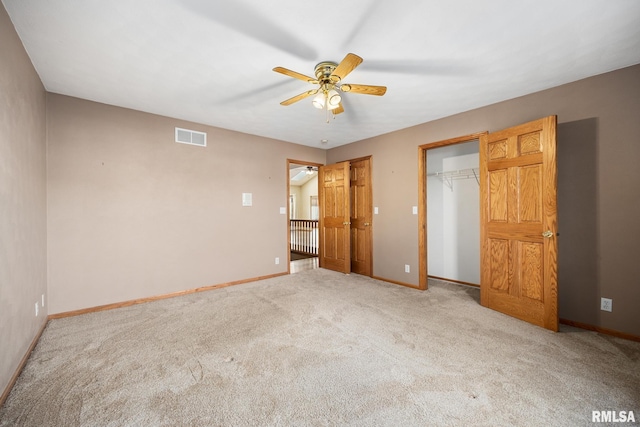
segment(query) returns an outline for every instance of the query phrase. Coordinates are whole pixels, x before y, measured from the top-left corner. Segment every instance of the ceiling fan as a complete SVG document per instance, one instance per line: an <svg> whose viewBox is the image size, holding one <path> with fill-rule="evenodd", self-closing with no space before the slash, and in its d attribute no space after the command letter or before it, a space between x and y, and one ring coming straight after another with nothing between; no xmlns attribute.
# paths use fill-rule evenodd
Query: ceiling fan
<svg viewBox="0 0 640 427"><path fill-rule="evenodd" d="M304 180L311 177L318 172L318 168L313 166L306 166L306 168L302 167L295 168L290 171L291 175L291 181L299 181Z"/></svg>
<svg viewBox="0 0 640 427"><path fill-rule="evenodd" d="M314 70L315 78L281 67L274 68L273 71L314 84L319 84L318 88L307 91L281 102L280 105L287 106L310 96L316 95L313 100L314 107L330 111L335 115L344 112L340 92L348 92L371 95L381 96L385 94L386 90L386 86L378 86L342 83L342 80L360 64L364 59L352 53L348 53L345 57L339 64L329 61L324 61L317 64Z"/></svg>

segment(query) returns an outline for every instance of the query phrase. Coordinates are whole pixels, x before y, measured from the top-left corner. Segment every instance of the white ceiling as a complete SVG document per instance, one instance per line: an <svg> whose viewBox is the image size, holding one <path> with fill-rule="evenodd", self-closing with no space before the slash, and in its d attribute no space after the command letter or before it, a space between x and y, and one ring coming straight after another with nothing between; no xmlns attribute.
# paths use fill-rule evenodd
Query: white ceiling
<svg viewBox="0 0 640 427"><path fill-rule="evenodd" d="M316 147L331 148L627 66L640 63L640 0L354 0L332 3L297 0L80 0L2 0L44 85L48 91ZM343 96L345 112L326 124L324 112L312 108L311 97L285 108L279 102L313 88L310 84L271 71L278 65L310 76L319 61L339 61L351 51L365 60L344 82L388 86L387 94L381 97L350 93Z"/></svg>
<svg viewBox="0 0 640 427"><path fill-rule="evenodd" d="M317 167L306 166L302 165L290 164L289 170L290 172L290 185L297 186L302 186L312 179L318 175Z"/></svg>

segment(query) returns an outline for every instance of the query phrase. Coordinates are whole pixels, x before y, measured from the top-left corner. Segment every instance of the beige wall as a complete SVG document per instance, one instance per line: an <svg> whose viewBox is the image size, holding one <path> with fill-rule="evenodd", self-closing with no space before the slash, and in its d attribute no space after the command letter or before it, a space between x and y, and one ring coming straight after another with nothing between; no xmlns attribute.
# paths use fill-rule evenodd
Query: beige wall
<svg viewBox="0 0 640 427"><path fill-rule="evenodd" d="M48 236L50 312L57 313L273 274L287 272L286 262L275 265L275 258L287 259L287 217L278 210L287 206L287 157L324 164L326 151L215 128L59 95L49 94L48 99ZM207 132L207 148L174 143L175 126ZM242 195L246 192L253 194L253 207L242 207Z"/></svg>
<svg viewBox="0 0 640 427"><path fill-rule="evenodd" d="M290 195L294 196L294 205L295 211L290 213L292 219L299 219L303 218L302 215L302 209L300 205L301 203L301 195L302 187L297 185L290 185Z"/></svg>
<svg viewBox="0 0 640 427"><path fill-rule="evenodd" d="M301 215L300 219L311 219L311 196L318 196L318 179L317 175L301 186L301 196L300 201Z"/></svg>
<svg viewBox="0 0 640 427"><path fill-rule="evenodd" d="M310 196L318 196L318 178L315 176L307 182L302 185L290 185L290 194L295 196L295 215L292 216L292 219L311 219Z"/></svg>
<svg viewBox="0 0 640 427"><path fill-rule="evenodd" d="M411 214L411 206L416 205L418 191L417 168L418 145L487 130L494 131L549 115L558 115L558 168L559 244L559 291L560 317L640 336L640 263L638 257L640 245L640 168L637 163L640 158L640 66L634 66L395 132L330 150L327 155L328 163L369 155L373 155L373 199L380 212L374 219L374 275L414 284L418 283L417 268L407 275L403 270L404 263L417 267L418 255L417 216ZM613 313L598 310L601 297L613 298Z"/></svg>
<svg viewBox="0 0 640 427"><path fill-rule="evenodd" d="M41 295L47 293L46 282L46 137L46 92L25 51L4 8L0 5L0 156L0 394L4 391L24 355L46 319L48 304L40 308L39 316L35 317L35 303L41 304Z"/></svg>

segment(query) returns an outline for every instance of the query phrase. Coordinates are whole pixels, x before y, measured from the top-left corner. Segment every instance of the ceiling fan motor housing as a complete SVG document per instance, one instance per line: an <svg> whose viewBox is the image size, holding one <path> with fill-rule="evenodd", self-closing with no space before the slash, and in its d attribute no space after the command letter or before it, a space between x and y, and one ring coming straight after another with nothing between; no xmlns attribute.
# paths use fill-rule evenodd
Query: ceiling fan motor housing
<svg viewBox="0 0 640 427"><path fill-rule="evenodd" d="M315 67L315 75L317 79L321 85L335 83L340 80L336 80L336 75L332 80L331 76L334 70L337 68L338 64L334 62L326 61L318 63Z"/></svg>

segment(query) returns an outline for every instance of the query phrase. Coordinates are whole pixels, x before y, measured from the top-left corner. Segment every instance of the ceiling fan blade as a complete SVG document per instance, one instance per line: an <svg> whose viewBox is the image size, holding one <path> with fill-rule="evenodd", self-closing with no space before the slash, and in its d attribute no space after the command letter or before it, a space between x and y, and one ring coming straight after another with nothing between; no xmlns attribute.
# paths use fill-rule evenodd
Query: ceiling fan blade
<svg viewBox="0 0 640 427"><path fill-rule="evenodd" d="M293 85L297 85L297 83L291 80L281 80L279 82L257 88L251 88L241 93L219 99L218 102L221 106L230 103L240 104L250 102L255 105L256 101L256 95L262 95L258 101L259 102L265 101L265 98L271 99L277 92L282 93L282 87Z"/></svg>
<svg viewBox="0 0 640 427"><path fill-rule="evenodd" d="M401 74L411 74L422 75L426 74L444 76L459 76L466 75L473 71L473 67L459 61L454 61L445 59L419 60L408 59L396 60L371 60L367 59L366 67L362 67L362 71L376 71L389 72Z"/></svg>
<svg viewBox="0 0 640 427"><path fill-rule="evenodd" d="M372 95L381 96L385 94L387 88L384 86L362 85L356 84L344 84L339 88L344 92L350 92L354 93Z"/></svg>
<svg viewBox="0 0 640 427"><path fill-rule="evenodd" d="M273 71L298 79L302 80L309 83L316 84L319 82L315 79L311 77L291 70L281 67L274 67Z"/></svg>
<svg viewBox="0 0 640 427"><path fill-rule="evenodd" d="M335 115L340 114L344 112L344 108L341 102L338 107L332 110L332 113Z"/></svg>
<svg viewBox="0 0 640 427"><path fill-rule="evenodd" d="M299 101L307 97L314 95L318 92L318 89L314 89L316 90L312 90L302 93L291 98L281 102L280 104L284 106L287 106Z"/></svg>
<svg viewBox="0 0 640 427"><path fill-rule="evenodd" d="M353 29L343 42L343 48L354 45L353 41L357 38L362 30L366 28L372 28L367 25L371 20L376 9L378 9L381 4L386 2L383 0L372 0L367 8L359 8L361 12L359 19L355 22L350 25ZM394 7L392 4L390 7Z"/></svg>
<svg viewBox="0 0 640 427"><path fill-rule="evenodd" d="M352 53L348 53L338 66L334 70L330 77L334 81L340 81L346 77L350 73L359 65L363 62L362 58Z"/></svg>
<svg viewBox="0 0 640 427"><path fill-rule="evenodd" d="M274 20L269 14L261 13L254 7L242 4L248 2L230 1L186 0L178 1L186 8L196 14L200 18L204 17L267 45L306 60L312 60L316 58L317 52L312 46L305 43L294 33Z"/></svg>

